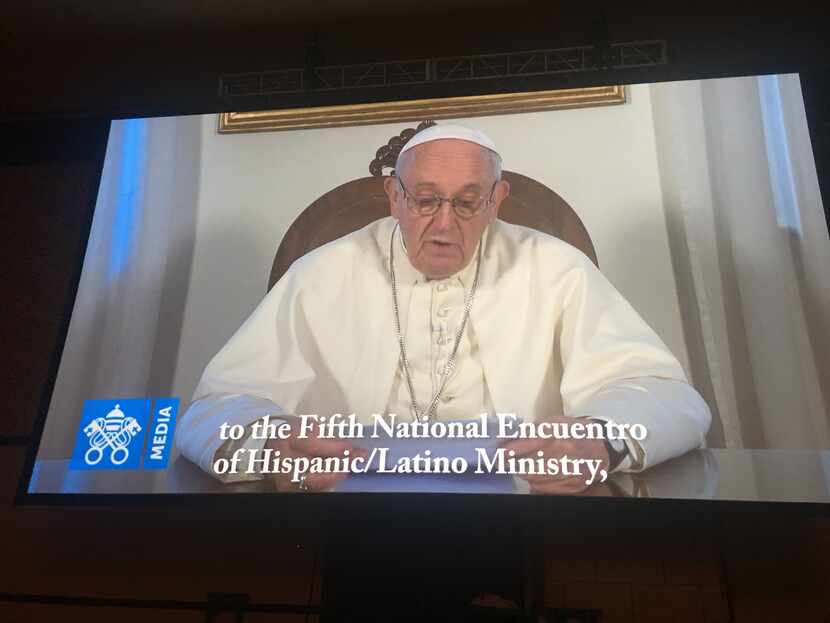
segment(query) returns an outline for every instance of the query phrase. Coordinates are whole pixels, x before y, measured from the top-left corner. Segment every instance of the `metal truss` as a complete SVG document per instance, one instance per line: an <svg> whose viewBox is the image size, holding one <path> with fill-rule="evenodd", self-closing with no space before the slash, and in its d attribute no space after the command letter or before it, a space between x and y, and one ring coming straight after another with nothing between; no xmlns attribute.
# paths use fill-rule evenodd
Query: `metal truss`
<svg viewBox="0 0 830 623"><path fill-rule="evenodd" d="M290 69L227 75L220 78L220 95L228 98L272 95L310 91L328 91L477 80L514 78L653 66L667 64L666 42L661 40L609 44L605 47L587 46L493 54L316 67L310 70Z"/></svg>

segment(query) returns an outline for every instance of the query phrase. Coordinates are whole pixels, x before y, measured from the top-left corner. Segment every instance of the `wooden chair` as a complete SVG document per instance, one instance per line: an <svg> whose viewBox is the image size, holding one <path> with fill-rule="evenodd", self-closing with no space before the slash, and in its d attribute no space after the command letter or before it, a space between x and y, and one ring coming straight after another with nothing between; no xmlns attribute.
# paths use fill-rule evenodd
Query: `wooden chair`
<svg viewBox="0 0 830 623"><path fill-rule="evenodd" d="M379 149L369 167L371 176L350 181L324 194L305 209L288 229L276 253L269 279L268 288L272 287L296 259L321 245L352 232L376 220L389 215L389 202L383 188L383 168L392 168L403 145L417 132L435 124L431 121L424 121L415 128L406 129ZM597 265L597 261L593 244L583 224L573 209L555 192L537 181L515 172L503 171L503 178L510 183L510 193L500 208L499 218L508 222L530 227L555 236L578 248Z"/></svg>

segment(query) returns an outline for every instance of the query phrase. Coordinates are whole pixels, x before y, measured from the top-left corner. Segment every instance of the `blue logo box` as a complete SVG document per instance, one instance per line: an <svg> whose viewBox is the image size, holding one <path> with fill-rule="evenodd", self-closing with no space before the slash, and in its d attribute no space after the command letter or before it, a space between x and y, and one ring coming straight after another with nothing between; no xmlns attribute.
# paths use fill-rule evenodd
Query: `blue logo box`
<svg viewBox="0 0 830 623"><path fill-rule="evenodd" d="M144 469L164 469L167 465L171 448L179 402L178 398L133 398L125 399L89 400L85 402L72 456L70 462L70 469L85 470L138 470L143 463Z"/></svg>

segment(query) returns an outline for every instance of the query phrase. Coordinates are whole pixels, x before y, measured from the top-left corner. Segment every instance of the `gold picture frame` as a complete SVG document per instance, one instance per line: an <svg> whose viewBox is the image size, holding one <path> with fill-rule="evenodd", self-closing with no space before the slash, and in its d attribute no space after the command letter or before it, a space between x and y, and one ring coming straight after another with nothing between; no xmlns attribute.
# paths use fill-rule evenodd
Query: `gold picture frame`
<svg viewBox="0 0 830 623"><path fill-rule="evenodd" d="M350 126L397 122L408 122L426 119L442 119L544 111L562 109L622 104L626 103L626 88L622 85L579 88L519 93L427 99L381 103L359 104L245 112L228 112L219 114L218 133L227 134Z"/></svg>

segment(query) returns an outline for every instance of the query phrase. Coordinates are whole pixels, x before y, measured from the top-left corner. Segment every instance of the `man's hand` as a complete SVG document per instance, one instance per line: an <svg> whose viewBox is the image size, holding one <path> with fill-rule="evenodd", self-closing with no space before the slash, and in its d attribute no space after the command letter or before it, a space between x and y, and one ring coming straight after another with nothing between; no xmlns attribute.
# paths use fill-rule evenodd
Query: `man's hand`
<svg viewBox="0 0 830 623"><path fill-rule="evenodd" d="M545 459L553 458L558 459L566 455L569 459L589 459L601 461L598 470L605 470L610 473L610 459L604 439L550 439L532 438L511 440L501 445L507 451L514 450L516 458L525 457L537 458L537 452L542 450ZM586 485L586 480L590 479L590 474L584 470L577 476L549 475L545 474L535 475L516 475L528 482L533 492L548 494L577 494L598 488L600 478L599 474L591 485ZM554 416L548 420L557 423L572 424L580 420L565 416Z"/></svg>
<svg viewBox="0 0 830 623"><path fill-rule="evenodd" d="M349 450L352 457L368 457L368 452L364 449L355 447L347 441L334 439L321 439L313 437L303 438L298 438L299 421L292 418L289 422L292 429L289 439L270 439L265 443L265 448L281 452L281 457L294 459L302 457L310 459L317 457L337 457L342 458L345 450ZM307 473L305 483L308 489L314 491L324 491L330 489L347 477L349 473ZM302 490L300 484L291 480L292 474L273 474L276 490L282 492L294 492Z"/></svg>

